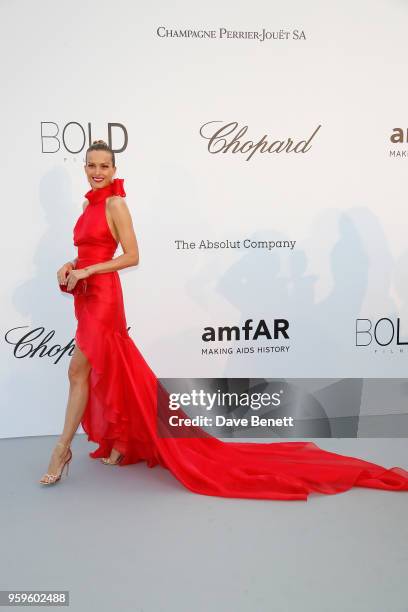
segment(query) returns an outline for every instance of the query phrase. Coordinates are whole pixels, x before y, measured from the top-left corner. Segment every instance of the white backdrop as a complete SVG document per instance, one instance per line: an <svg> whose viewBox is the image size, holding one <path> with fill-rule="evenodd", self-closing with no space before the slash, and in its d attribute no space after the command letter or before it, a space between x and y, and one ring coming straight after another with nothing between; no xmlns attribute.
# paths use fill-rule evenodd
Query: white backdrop
<svg viewBox="0 0 408 612"><path fill-rule="evenodd" d="M112 147L122 149L125 129L128 139L126 148L117 154L117 177L123 179L140 249L140 265L120 272L130 334L156 374L161 377L406 377L408 347L393 340L384 348L373 340L368 347L356 346L356 320L389 318L395 327L400 321L400 341L408 341L408 253L406 237L407 92L406 73L408 6L398 0L278 1L136 2L32 2L18 0L1 4L3 209L2 256L2 320L3 326L0 431L1 437L60 433L67 399L69 354L58 354L55 345L65 346L73 339L76 325L72 297L59 292L55 270L76 255L71 233L88 186L83 168L86 147L95 139L109 140L108 124L112 124ZM307 140L320 124L307 153L255 153L249 161L243 153L210 153L199 128L212 120L248 128L243 141ZM273 322L274 317L289 321L289 339L203 343L205 326L241 325L246 320ZM177 249L175 241L232 240L296 240L294 249ZM215 31L214 38L175 35L188 31ZM390 138L396 127L405 131L405 142L393 143ZM276 36L262 41L247 34L264 30ZM386 322L379 329L379 342L388 343ZM202 354L209 349L232 349L232 354ZM16 349L15 343L31 332L31 341ZM254 353L238 353L236 349L253 347ZM270 347L270 353L257 353L258 347ZM276 345L289 347L274 353Z"/></svg>

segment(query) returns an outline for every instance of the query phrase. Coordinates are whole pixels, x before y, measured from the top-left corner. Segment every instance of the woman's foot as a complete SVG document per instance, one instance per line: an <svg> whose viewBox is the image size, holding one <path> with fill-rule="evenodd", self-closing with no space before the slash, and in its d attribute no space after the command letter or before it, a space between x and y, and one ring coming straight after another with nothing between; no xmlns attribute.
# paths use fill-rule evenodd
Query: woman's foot
<svg viewBox="0 0 408 612"><path fill-rule="evenodd" d="M58 442L54 448L51 457L47 470L47 474L44 475L39 482L42 483L47 484L53 479L48 476L52 475L58 476L71 453L69 445L61 442Z"/></svg>
<svg viewBox="0 0 408 612"><path fill-rule="evenodd" d="M110 458L102 458L101 461L105 464L110 465L114 465L118 464L122 460L123 456L120 452L113 448L109 457Z"/></svg>

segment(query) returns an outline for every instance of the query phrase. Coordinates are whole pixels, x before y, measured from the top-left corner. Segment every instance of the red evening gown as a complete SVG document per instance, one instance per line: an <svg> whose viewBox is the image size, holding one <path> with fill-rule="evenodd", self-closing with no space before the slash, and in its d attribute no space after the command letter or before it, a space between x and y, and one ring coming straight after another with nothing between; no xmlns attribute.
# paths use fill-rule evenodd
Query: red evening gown
<svg viewBox="0 0 408 612"><path fill-rule="evenodd" d="M288 442L256 443L225 442L198 428L189 428L189 437L161 437L158 432L166 432L165 409L158 418L158 396L166 402L166 392L128 334L121 284L118 271L96 274L77 282L73 292L77 328L75 336L76 343L90 361L89 396L81 424L90 441L98 444L98 448L89 454L92 458L109 457L112 446L125 456L119 466L145 461L149 467L160 465L170 471L187 489L200 494L224 497L283 500L307 500L309 493L335 494L343 492L353 487L363 487L397 491L408 491L408 471L398 467L388 469L367 461L322 450L312 442ZM86 192L85 197L90 201L74 227L74 243L78 248L77 268L112 259L118 245L107 224L105 209L106 198L111 195L125 196L122 179L114 179L108 186ZM191 429L198 434L191 438Z"/></svg>

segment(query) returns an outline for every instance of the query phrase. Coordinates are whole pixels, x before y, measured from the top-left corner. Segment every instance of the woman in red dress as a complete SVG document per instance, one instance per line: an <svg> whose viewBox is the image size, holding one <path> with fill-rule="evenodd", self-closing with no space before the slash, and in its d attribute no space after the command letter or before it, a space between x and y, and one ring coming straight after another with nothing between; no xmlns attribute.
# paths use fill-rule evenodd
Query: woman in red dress
<svg viewBox="0 0 408 612"><path fill-rule="evenodd" d="M367 461L322 450L312 442L293 442L255 443L224 442L197 427L190 428L186 437L161 436L170 430L166 424L166 409L158 411L158 405L166 407L168 395L128 334L121 286L118 270L138 264L139 254L131 216L125 200L124 179L114 178L116 170L114 153L104 141L96 141L87 149L85 171L91 188L85 195L83 210L74 228L74 243L78 248L78 258L65 264L56 272L61 289L73 294L77 328L75 336L76 345L68 370L70 388L63 431L52 453L47 472L40 481L43 485L55 484L72 459L71 442L80 423L90 440L98 444L98 448L89 455L108 465L124 466L144 460L150 468L159 465L169 470L187 488L196 493L226 497L289 500L306 500L311 492L330 494L340 493L356 486L408 492L408 471L398 467L388 469ZM113 257L120 242L124 254Z"/></svg>

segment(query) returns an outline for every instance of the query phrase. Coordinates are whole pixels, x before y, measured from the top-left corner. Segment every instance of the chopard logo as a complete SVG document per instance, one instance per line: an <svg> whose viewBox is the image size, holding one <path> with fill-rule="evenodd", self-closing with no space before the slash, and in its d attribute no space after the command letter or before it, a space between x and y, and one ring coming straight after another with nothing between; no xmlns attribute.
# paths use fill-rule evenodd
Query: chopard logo
<svg viewBox="0 0 408 612"><path fill-rule="evenodd" d="M35 327L31 329L26 325L13 328L6 331L4 338L7 343L13 347L13 354L15 358L20 359L37 357L42 358L46 357L52 359L55 365L66 355L71 358L75 347L75 338L70 339L70 341L60 345L55 338L55 330L47 331L44 326ZM126 328L129 332L130 327Z"/></svg>
<svg viewBox="0 0 408 612"><path fill-rule="evenodd" d="M246 125L240 128L237 122L224 123L221 121L209 121L201 126L199 132L202 137L208 140L207 150L213 154L230 152L235 153L248 154L245 161L249 161L256 152L265 153L307 153L311 148L311 142L321 127L320 123L307 140L300 140L296 142L290 138L279 140L273 140L265 133L257 142L242 137L244 137L248 129ZM219 124L223 124L215 130L213 124Z"/></svg>

